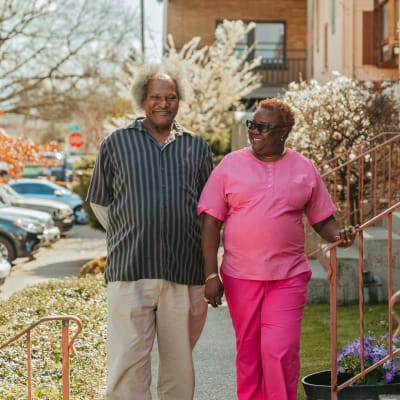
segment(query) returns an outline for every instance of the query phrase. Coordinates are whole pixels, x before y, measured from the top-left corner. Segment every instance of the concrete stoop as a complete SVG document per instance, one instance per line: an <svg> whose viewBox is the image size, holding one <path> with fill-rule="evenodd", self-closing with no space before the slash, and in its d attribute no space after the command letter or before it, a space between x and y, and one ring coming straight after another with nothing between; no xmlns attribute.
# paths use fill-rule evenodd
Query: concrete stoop
<svg viewBox="0 0 400 400"><path fill-rule="evenodd" d="M337 267L338 269L336 287L337 285L337 304L351 304L357 302L358 298L358 251L356 247L351 247L346 249L342 249L338 248L337 253ZM313 260L309 260L312 271L312 277L309 284L308 293L308 303L312 304L319 303L330 303L330 282L326 279L328 271L320 258Z"/></svg>
<svg viewBox="0 0 400 400"><path fill-rule="evenodd" d="M337 279L337 303L342 305L347 304L352 304L358 302L359 295L359 291L362 290L364 294L364 300L367 302L374 302L387 301L388 249L387 218L381 227L370 227L365 230L363 234L364 278L364 287L359 289L358 276L358 258L359 254L357 244L347 249L337 248L337 266L338 270ZM330 299L330 283L325 278L328 272L320 258L309 260L313 274L309 284L308 295L308 303L329 303ZM400 211L393 214L392 227L393 227L392 244L393 255L392 259L393 267L393 291L400 290Z"/></svg>

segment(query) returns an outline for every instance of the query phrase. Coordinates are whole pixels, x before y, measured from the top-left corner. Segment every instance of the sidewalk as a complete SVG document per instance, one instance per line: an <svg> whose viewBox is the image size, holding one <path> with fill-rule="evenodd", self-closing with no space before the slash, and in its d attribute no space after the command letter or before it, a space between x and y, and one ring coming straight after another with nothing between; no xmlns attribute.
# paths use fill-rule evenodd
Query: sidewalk
<svg viewBox="0 0 400 400"><path fill-rule="evenodd" d="M194 400L232 400L237 398L236 393L235 360L235 338L227 306L223 306L215 309L209 306L209 310L205 328L194 351L194 355L196 371L196 390Z"/></svg>
<svg viewBox="0 0 400 400"><path fill-rule="evenodd" d="M205 328L194 350L194 358L196 374L196 386L194 400L233 400L237 398L236 393L235 362L235 340L227 306L223 306L216 308L209 307ZM152 389L153 399L157 399L156 390L157 379L156 372L158 367L157 363L156 348L155 344L152 355L152 369L153 373L152 384Z"/></svg>

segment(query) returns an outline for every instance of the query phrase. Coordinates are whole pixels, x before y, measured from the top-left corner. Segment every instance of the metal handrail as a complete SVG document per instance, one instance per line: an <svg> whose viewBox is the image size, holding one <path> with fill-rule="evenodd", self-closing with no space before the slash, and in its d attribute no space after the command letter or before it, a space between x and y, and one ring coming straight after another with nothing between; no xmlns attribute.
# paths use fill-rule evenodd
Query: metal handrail
<svg viewBox="0 0 400 400"><path fill-rule="evenodd" d="M387 217L388 219L388 277L387 281L388 299L388 322L389 354L377 362L365 369L364 360L364 346L360 345L360 360L361 372L353 377L338 385L337 380L337 356L338 352L337 347L337 295L336 291L337 287L337 259L336 250L341 241L337 241L326 246L322 252L322 260L328 271L326 278L330 281L330 319L331 341L331 400L337 400L339 391L344 389L359 379L363 377L389 360L400 354L400 349L393 350L392 345L392 341L394 337L400 337L400 317L395 312L395 304L400 302L400 290L393 294L393 275L392 216L393 212L400 210L400 201L381 213L357 228L358 246L359 253L358 258L358 266L359 278L358 282L359 304L359 331L360 343L364 344L364 281L363 274L364 268L363 245L363 231L367 228L375 225ZM398 326L393 334L393 319L397 320Z"/></svg>
<svg viewBox="0 0 400 400"><path fill-rule="evenodd" d="M62 390L63 400L70 400L70 373L69 350L74 357L76 355L76 351L74 343L76 339L81 332L83 326L82 322L78 317L71 315L59 316L61 315L54 315L41 318L4 343L0 345L0 350L1 350L13 343L26 334L27 358L28 392L28 400L32 400L32 356L31 339L30 332L37 326L48 321L62 321L62 342L61 346L62 358ZM74 321L77 325L77 330L69 341L69 321Z"/></svg>
<svg viewBox="0 0 400 400"><path fill-rule="evenodd" d="M385 142L389 136L393 136L400 135L400 132L395 132L389 131L387 132L382 132L358 144L353 146L340 154L326 161L321 162L318 167L322 174L329 174L333 170L334 166L333 166L337 161L340 162L344 159L350 160L353 158L351 157L354 153L354 156L358 156L358 150L364 151L379 140L383 138ZM325 168L328 171L324 172Z"/></svg>

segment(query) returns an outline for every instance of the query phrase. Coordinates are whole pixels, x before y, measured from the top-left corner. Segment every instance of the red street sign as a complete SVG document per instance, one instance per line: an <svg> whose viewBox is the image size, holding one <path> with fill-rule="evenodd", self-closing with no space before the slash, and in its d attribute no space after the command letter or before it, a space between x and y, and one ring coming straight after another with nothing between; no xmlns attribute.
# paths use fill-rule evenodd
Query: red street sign
<svg viewBox="0 0 400 400"><path fill-rule="evenodd" d="M83 146L85 142L84 139L82 132L78 131L74 131L69 134L68 141L70 146L79 148Z"/></svg>

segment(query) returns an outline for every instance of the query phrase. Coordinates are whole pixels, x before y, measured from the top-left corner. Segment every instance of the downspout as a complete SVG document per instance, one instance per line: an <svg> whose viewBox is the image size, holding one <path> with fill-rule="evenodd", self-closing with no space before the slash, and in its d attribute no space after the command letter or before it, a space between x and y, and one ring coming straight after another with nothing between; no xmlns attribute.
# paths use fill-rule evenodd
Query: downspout
<svg viewBox="0 0 400 400"><path fill-rule="evenodd" d="M397 22L398 43L398 61L397 59L398 65L398 83L400 86L400 1L398 7L399 7L398 12L398 16L399 18Z"/></svg>
<svg viewBox="0 0 400 400"><path fill-rule="evenodd" d="M306 80L312 79L313 75L313 49L314 43L313 20L313 4L314 0L307 0L307 55L306 53L307 59L307 65L306 69L307 75Z"/></svg>
<svg viewBox="0 0 400 400"><path fill-rule="evenodd" d="M352 0L352 13L351 17L352 23L352 78L356 80L356 70L355 66L356 58L355 54L356 52L356 36L355 31L356 23L355 25L356 19L356 1Z"/></svg>
<svg viewBox="0 0 400 400"><path fill-rule="evenodd" d="M356 48L355 21L355 0L346 0L341 2L342 8L342 14L344 31L341 38L342 44L342 73L346 72L352 79L355 79L355 52ZM348 42L348 37L350 36L351 40L352 41ZM351 56L347 57L347 56L351 50ZM349 43L351 47L349 50ZM347 59L347 65L345 64ZM348 66L348 69L345 67Z"/></svg>

